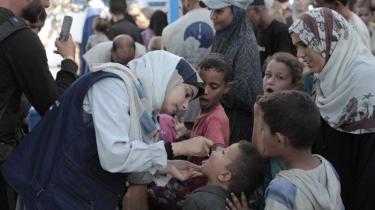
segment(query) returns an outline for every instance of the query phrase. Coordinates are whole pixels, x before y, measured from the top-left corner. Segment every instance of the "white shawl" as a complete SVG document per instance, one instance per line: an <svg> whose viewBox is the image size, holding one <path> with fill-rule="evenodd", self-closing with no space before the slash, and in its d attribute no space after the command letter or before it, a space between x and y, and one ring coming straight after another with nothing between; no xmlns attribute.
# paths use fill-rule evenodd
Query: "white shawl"
<svg viewBox="0 0 375 210"><path fill-rule="evenodd" d="M339 131L357 134L375 132L375 71L375 58L361 41L358 35L345 19L336 12L326 8L317 8L303 15L297 20L293 24L289 29L290 33L295 33L308 47L321 54L326 60L326 64L320 73L315 74L316 78L315 86L316 90L316 103L320 111L321 116L326 120L331 127Z"/></svg>

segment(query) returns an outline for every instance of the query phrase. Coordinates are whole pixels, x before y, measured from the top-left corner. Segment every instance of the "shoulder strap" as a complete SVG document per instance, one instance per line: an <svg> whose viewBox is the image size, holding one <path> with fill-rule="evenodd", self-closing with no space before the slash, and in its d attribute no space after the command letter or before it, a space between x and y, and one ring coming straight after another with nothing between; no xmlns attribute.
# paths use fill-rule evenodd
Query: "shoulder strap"
<svg viewBox="0 0 375 210"><path fill-rule="evenodd" d="M26 23L20 18L14 17L9 17L7 20L0 25L0 42L11 34L16 31L27 27ZM0 120L8 105L8 102L3 109L0 110Z"/></svg>
<svg viewBox="0 0 375 210"><path fill-rule="evenodd" d="M27 27L26 23L20 18L16 17L9 17L7 20L0 25L0 42L11 34L16 31Z"/></svg>

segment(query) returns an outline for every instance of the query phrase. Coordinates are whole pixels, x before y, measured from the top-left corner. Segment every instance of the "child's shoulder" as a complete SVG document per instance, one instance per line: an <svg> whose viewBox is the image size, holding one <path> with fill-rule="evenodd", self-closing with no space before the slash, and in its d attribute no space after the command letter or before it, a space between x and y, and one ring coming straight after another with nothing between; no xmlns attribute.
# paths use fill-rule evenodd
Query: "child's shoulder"
<svg viewBox="0 0 375 210"><path fill-rule="evenodd" d="M297 186L285 178L280 176L277 176L269 185L268 190L267 188L267 193L271 193L272 194L276 193L281 194L279 193L290 195L294 197L297 191Z"/></svg>
<svg viewBox="0 0 375 210"><path fill-rule="evenodd" d="M208 120L219 119L217 120L224 121L228 121L229 123L229 120L222 105L219 104L216 108L212 110L207 119Z"/></svg>
<svg viewBox="0 0 375 210"><path fill-rule="evenodd" d="M226 198L230 197L229 196L228 192L226 191L222 188L218 186L208 185L206 185L195 190L188 195L185 204L184 208L188 206L200 205L208 207L207 209L220 209L220 207L225 207L226 203ZM191 208L189 209L193 209L195 208Z"/></svg>
<svg viewBox="0 0 375 210"><path fill-rule="evenodd" d="M322 165L325 166L325 171L326 173L330 173L334 174L334 175L338 181L339 180L340 180L339 176L336 170L330 162L323 157L319 155L315 154L312 156L314 156L321 160ZM329 170L330 169L332 170Z"/></svg>
<svg viewBox="0 0 375 210"><path fill-rule="evenodd" d="M273 200L282 204L285 206L293 207L294 205L296 195L298 190L297 186L285 178L283 177L278 176L272 181L266 191L266 198L272 200Z"/></svg>

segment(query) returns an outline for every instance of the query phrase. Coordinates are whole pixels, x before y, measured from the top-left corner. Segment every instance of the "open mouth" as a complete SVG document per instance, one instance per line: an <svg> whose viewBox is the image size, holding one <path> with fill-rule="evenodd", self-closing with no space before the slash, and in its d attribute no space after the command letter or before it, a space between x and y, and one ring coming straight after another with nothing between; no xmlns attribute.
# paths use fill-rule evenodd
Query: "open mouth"
<svg viewBox="0 0 375 210"><path fill-rule="evenodd" d="M270 88L267 88L266 91L267 93L271 93L275 91L274 90Z"/></svg>
<svg viewBox="0 0 375 210"><path fill-rule="evenodd" d="M199 100L201 105L203 106L207 105L209 101L208 100L204 98L200 98Z"/></svg>

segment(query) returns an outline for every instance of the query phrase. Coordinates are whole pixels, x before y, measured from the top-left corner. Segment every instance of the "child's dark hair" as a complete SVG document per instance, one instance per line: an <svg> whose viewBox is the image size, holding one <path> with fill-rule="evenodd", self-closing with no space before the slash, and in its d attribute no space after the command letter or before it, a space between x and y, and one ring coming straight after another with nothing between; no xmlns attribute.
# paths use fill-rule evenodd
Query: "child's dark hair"
<svg viewBox="0 0 375 210"><path fill-rule="evenodd" d="M204 70L206 71L211 70L224 73L224 77L225 81L226 84L232 82L233 78L233 72L230 60L225 56L221 54L217 53L210 53L201 60L198 64L198 70Z"/></svg>
<svg viewBox="0 0 375 210"><path fill-rule="evenodd" d="M235 194L235 195L240 196L240 193L243 192L246 194L252 193L256 188L258 188L263 181L265 176L265 169L263 161L261 156L257 149L249 142L245 140L238 141L239 147L239 153L233 162L226 167L231 172L232 176L229 184L228 191Z"/></svg>
<svg viewBox="0 0 375 210"><path fill-rule="evenodd" d="M93 22L93 29L98 32L102 32L104 33L108 31L106 30L108 30L110 26L110 22L106 19L104 18L100 18L102 17L99 16L95 17L95 18Z"/></svg>
<svg viewBox="0 0 375 210"><path fill-rule="evenodd" d="M288 91L283 91L266 94L258 98L256 103L259 105L263 115L263 122L268 125L273 136L277 132L278 132L289 138L292 147L298 149L310 149L319 131L320 124L321 124L319 111L313 100L305 92L290 90Z"/></svg>
<svg viewBox="0 0 375 210"><path fill-rule="evenodd" d="M303 90L303 65L296 57L289 53L283 52L278 52L268 57L264 63L263 68L264 73L267 69L268 64L273 60L277 62L283 63L283 64L287 66L289 70L292 77L292 85L296 85L297 81L301 83L301 88L300 86L299 90Z"/></svg>
<svg viewBox="0 0 375 210"><path fill-rule="evenodd" d="M369 12L372 12L372 8L371 1L370 2L366 1L357 1L354 6L354 10L355 12L357 8L367 8Z"/></svg>

